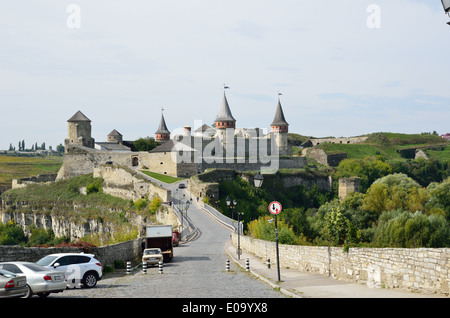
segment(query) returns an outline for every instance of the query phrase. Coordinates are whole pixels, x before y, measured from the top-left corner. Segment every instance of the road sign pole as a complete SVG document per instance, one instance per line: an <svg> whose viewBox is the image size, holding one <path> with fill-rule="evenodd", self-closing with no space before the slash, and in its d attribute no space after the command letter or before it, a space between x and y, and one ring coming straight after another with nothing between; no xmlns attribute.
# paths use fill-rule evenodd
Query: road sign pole
<svg viewBox="0 0 450 318"><path fill-rule="evenodd" d="M277 221L277 214L274 215L275 222L275 226L276 244L276 251L277 265L278 281L281 281L280 276L280 268L279 255L278 238Z"/></svg>
<svg viewBox="0 0 450 318"><path fill-rule="evenodd" d="M282 208L281 204L276 201L274 201L269 204L269 212L273 214L274 215L275 225L276 246L276 251L277 267L278 277L278 281L281 281L280 274L280 266L279 255L278 238L277 219L277 215L281 212Z"/></svg>

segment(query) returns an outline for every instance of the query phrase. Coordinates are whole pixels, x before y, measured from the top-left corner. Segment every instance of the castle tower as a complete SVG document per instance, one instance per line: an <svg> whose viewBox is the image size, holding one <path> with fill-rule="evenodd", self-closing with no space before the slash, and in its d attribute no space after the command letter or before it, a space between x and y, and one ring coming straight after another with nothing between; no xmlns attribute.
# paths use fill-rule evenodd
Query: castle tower
<svg viewBox="0 0 450 318"><path fill-rule="evenodd" d="M70 145L75 145L87 147L94 148L95 140L91 136L91 121L80 111L76 112L68 121L68 137L65 141L65 153L70 152Z"/></svg>
<svg viewBox="0 0 450 318"><path fill-rule="evenodd" d="M163 114L162 113L158 130L155 132L156 138L155 137L156 142L161 143L163 143L169 140L170 140L170 132L167 127L166 124Z"/></svg>
<svg viewBox="0 0 450 318"><path fill-rule="evenodd" d="M235 129L235 127L236 121L232 115L227 99L225 93L224 94L224 95L221 107L218 115L215 121L215 128L218 130L224 130L228 128Z"/></svg>
<svg viewBox="0 0 450 318"><path fill-rule="evenodd" d="M113 143L122 144L123 140L123 136L115 129L109 134L108 133L107 140L109 143Z"/></svg>
<svg viewBox="0 0 450 318"><path fill-rule="evenodd" d="M271 138L274 143L278 146L280 156L281 155L286 155L290 153L288 145L288 128L289 124L286 122L284 114L282 108L281 103L279 98L278 103L275 115L272 123L271 124Z"/></svg>

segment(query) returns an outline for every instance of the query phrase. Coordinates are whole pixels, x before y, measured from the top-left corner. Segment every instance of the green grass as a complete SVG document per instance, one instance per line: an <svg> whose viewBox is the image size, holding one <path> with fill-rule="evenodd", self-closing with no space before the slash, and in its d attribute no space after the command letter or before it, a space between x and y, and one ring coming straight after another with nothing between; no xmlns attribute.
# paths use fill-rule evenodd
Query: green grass
<svg viewBox="0 0 450 318"><path fill-rule="evenodd" d="M180 181L185 179L183 179L161 174L153 172L146 170L141 170L143 173L162 182L167 183L174 183Z"/></svg>
<svg viewBox="0 0 450 318"><path fill-rule="evenodd" d="M368 157L374 157L377 155L382 155L388 162L401 161L407 160L401 157L398 150L406 148L419 147L421 148L432 147L436 150L426 149L425 151L431 158L435 158L441 161L450 161L450 143L445 141L441 137L433 135L409 134L387 133L377 133L369 135L368 139L364 143L354 144L323 143L316 147L318 147L329 153L346 152L349 159L358 159ZM438 150L441 146L443 150Z"/></svg>
<svg viewBox="0 0 450 318"><path fill-rule="evenodd" d="M450 161L450 146L447 146L447 147L440 151L438 150L425 150L426 154L431 157L434 158L438 159L440 161Z"/></svg>
<svg viewBox="0 0 450 318"><path fill-rule="evenodd" d="M0 155L0 186L10 188L12 180L22 178L46 174L56 174L62 165L63 157L59 156L31 157L10 156L6 155Z"/></svg>
<svg viewBox="0 0 450 318"><path fill-rule="evenodd" d="M80 193L80 187L89 187L89 185L99 181L99 179L94 179L92 175L83 175L47 184L32 184L24 188L20 188L6 191L1 196L5 203L15 209L16 203L20 203L18 209L25 212L51 213L55 215L61 215L78 218L82 217L94 219L101 218L105 221L109 219L117 219L121 211L126 211L134 207L129 201L100 192L92 193L88 195L84 195ZM25 206L21 207L22 202L26 202Z"/></svg>

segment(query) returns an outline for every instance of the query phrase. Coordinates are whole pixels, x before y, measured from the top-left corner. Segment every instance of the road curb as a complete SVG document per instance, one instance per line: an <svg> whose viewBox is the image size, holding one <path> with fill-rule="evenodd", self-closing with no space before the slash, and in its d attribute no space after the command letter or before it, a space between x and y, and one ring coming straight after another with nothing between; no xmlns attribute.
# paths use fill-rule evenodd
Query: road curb
<svg viewBox="0 0 450 318"><path fill-rule="evenodd" d="M304 298L302 297L289 291L275 283L274 283L265 277L257 273L250 268L249 272L256 277L272 287L272 288L277 289L282 293L290 297L295 298ZM225 248L226 252L231 259L237 264L241 267L245 269L245 266L240 263L229 251L227 247L229 243L228 241L225 246Z"/></svg>

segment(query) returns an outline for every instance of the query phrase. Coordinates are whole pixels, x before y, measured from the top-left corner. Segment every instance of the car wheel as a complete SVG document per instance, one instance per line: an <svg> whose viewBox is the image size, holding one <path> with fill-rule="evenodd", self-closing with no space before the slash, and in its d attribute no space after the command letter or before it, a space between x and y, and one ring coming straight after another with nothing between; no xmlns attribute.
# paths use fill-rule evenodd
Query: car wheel
<svg viewBox="0 0 450 318"><path fill-rule="evenodd" d="M33 292L29 285L27 285L27 293L21 298L31 298L33 296Z"/></svg>
<svg viewBox="0 0 450 318"><path fill-rule="evenodd" d="M92 288L96 286L98 279L98 277L96 273L94 272L89 272L84 275L82 283L87 288Z"/></svg>

